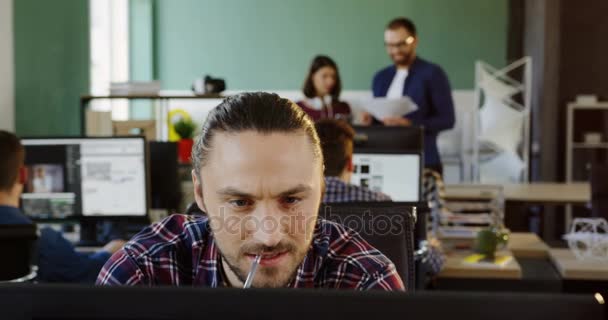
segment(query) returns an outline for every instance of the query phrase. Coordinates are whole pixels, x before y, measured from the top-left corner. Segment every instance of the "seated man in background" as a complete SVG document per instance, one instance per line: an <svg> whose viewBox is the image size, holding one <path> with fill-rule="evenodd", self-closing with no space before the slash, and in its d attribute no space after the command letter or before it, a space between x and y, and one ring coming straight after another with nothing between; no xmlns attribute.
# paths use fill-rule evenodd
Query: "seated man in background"
<svg viewBox="0 0 608 320"><path fill-rule="evenodd" d="M194 193L197 205L206 213L202 216L173 215L143 230L110 259L100 272L97 283L104 285L172 285L218 287L243 287L249 274L254 274L252 287L324 288L404 290L404 286L392 262L360 237L357 233L340 225L318 218L323 186L323 157L318 137L311 119L295 104L274 94L262 93L245 93L228 98L210 112L192 151ZM252 272L255 261L259 261L256 274Z"/></svg>
<svg viewBox="0 0 608 320"><path fill-rule="evenodd" d="M391 201L390 197L382 193L373 191L350 183L352 173L354 168L352 158L353 154L355 131L347 122L339 120L326 119L318 121L315 125L322 147L324 161L325 191L323 203L353 202L364 201Z"/></svg>
<svg viewBox="0 0 608 320"><path fill-rule="evenodd" d="M97 274L107 259L123 245L124 241L116 240L109 243L101 250L92 254L76 253L74 246L64 238L62 234L49 228L42 228L40 232L37 246L36 263L38 270L37 280L43 282L94 282ZM34 223L18 210L20 197L27 179L27 172L24 166L25 151L19 140L14 134L0 130L0 224L4 225L21 224L29 224Z"/></svg>
<svg viewBox="0 0 608 320"><path fill-rule="evenodd" d="M350 184L351 175L353 171L353 165L352 160L355 131L349 124L341 120L325 119L319 121L315 124L317 132L321 141L324 159L326 188L323 203L329 203L352 202L363 202L368 201L372 202L388 201L392 201L388 195ZM426 261L428 266L426 269L430 275L434 275L438 274L444 265L445 259L439 241L433 237L430 237L427 243L429 251Z"/></svg>

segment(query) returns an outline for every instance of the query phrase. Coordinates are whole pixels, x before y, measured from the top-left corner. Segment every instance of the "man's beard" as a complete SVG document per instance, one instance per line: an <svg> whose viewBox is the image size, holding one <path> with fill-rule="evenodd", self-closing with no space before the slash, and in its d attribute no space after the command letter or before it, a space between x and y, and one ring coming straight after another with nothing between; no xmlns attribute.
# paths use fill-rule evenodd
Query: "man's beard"
<svg viewBox="0 0 608 320"><path fill-rule="evenodd" d="M299 252L294 244L290 243L280 243L274 247L268 247L261 245L256 245L244 246L240 249L236 259L238 259L245 256L245 253L267 253L286 252L287 258L296 257L292 260L287 261L288 264L294 261L294 265L293 270L289 270L289 276L280 282L266 282L264 285L255 287L265 287L274 288L285 287L295 276L299 267L307 254L313 237L309 237L311 238L304 250ZM229 257L223 254L219 244L218 246L222 260L222 261L239 280L240 282L245 283L247 277L250 269L246 270L246 271L239 268L233 259L233 257ZM281 270L276 267L258 267L256 275L256 278L263 275L265 279L271 279L280 275ZM254 278L254 287L255 285L256 279Z"/></svg>
<svg viewBox="0 0 608 320"><path fill-rule="evenodd" d="M403 58L402 58L398 60L391 56L391 58L396 65L399 66L406 66L411 64L414 58L414 54L411 52L407 52L409 53L402 54Z"/></svg>

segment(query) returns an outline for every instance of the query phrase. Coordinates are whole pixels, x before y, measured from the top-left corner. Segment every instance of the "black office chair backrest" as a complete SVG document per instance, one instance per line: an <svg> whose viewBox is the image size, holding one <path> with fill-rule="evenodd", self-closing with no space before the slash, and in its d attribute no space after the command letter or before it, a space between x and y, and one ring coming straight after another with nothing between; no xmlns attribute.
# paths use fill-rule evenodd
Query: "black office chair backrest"
<svg viewBox="0 0 608 320"><path fill-rule="evenodd" d="M34 252L36 247L37 233L36 225L32 224L20 224L18 225L0 225L0 252L2 255L2 261L0 264L0 281L8 281L24 277L31 273L31 265L34 265Z"/></svg>
<svg viewBox="0 0 608 320"><path fill-rule="evenodd" d="M415 289L415 266L414 253L415 249L414 238L414 229L416 217L416 207L410 203L390 202L360 202L358 203L339 203L323 204L320 210L319 216L328 220L340 223L356 231L369 243L384 254L394 263L397 270L409 291Z"/></svg>
<svg viewBox="0 0 608 320"><path fill-rule="evenodd" d="M591 191L592 195L591 200L592 212L592 216L597 217L602 217L608 220L608 165L593 163L591 169Z"/></svg>
<svg viewBox="0 0 608 320"><path fill-rule="evenodd" d="M198 206L196 202L191 202L187 207L184 213L186 215L206 215Z"/></svg>

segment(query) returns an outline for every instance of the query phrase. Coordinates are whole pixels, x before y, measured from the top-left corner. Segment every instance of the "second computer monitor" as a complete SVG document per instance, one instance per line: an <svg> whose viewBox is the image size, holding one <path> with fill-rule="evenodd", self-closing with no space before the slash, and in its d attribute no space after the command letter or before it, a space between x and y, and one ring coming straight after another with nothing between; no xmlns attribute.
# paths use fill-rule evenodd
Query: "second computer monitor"
<svg viewBox="0 0 608 320"><path fill-rule="evenodd" d="M355 134L355 152L359 149L367 151L373 151L380 152L388 150L394 151L423 152L424 146L424 131L422 127L416 126L403 127L397 126L354 126Z"/></svg>
<svg viewBox="0 0 608 320"><path fill-rule="evenodd" d="M33 219L73 219L85 217L145 217L148 211L147 182L147 166L145 140L139 136L130 138L98 138L22 139L26 154L25 162L29 175L22 198L22 212Z"/></svg>
<svg viewBox="0 0 608 320"><path fill-rule="evenodd" d="M423 128L414 126L406 127L366 126L354 126L356 134L353 157L354 171L351 177L351 183L368 188L373 191L378 191L389 195L393 201L412 202L419 202L421 198L421 182L423 162L424 140Z"/></svg>
<svg viewBox="0 0 608 320"><path fill-rule="evenodd" d="M353 155L353 160L354 170L351 177L351 183L357 185L364 187L373 191L381 192L390 196L393 201L410 202L417 202L420 200L421 156L417 153L355 153Z"/></svg>

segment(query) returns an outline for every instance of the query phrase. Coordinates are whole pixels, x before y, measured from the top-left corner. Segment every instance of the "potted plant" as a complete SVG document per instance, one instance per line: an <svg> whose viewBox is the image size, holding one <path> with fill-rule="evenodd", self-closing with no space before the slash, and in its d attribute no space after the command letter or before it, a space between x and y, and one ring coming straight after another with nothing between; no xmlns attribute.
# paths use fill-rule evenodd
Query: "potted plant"
<svg viewBox="0 0 608 320"><path fill-rule="evenodd" d="M192 150L194 133L196 129L196 125L190 120L182 118L174 124L174 129L177 134L180 138L178 142L178 149L179 161L182 163L190 163L191 151Z"/></svg>

